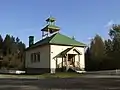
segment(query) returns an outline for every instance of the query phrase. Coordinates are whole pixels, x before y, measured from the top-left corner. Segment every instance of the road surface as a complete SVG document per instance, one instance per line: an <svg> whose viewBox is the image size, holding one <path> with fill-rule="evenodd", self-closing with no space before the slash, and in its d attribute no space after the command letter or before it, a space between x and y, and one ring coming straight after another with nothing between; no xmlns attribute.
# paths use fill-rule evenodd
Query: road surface
<svg viewBox="0 0 120 90"><path fill-rule="evenodd" d="M78 78L74 78L60 79L20 79L10 78L12 79L4 78L0 78L0 90L120 90L120 77L103 77L105 76L101 77L91 76L88 75L88 76Z"/></svg>

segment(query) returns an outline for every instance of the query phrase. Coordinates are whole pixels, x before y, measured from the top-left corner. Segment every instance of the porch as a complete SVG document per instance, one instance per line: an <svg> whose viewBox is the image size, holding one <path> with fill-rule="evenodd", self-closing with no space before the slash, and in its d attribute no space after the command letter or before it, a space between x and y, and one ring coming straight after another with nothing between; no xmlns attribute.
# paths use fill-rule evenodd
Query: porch
<svg viewBox="0 0 120 90"><path fill-rule="evenodd" d="M55 59L53 60L56 60L56 72L57 70L62 71L68 71L70 69L75 70L73 71L78 70L82 70L80 63L80 56L82 55L81 52L74 47L70 47L72 48L68 48L61 52L53 58Z"/></svg>

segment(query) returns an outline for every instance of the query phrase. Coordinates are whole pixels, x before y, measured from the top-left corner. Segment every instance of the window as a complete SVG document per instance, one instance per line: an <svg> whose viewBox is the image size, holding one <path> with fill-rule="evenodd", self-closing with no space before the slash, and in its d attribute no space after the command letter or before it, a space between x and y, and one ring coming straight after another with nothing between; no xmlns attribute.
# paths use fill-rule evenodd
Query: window
<svg viewBox="0 0 120 90"><path fill-rule="evenodd" d="M40 52L36 52L38 53L32 53L31 56L31 60L32 64L34 62L40 62Z"/></svg>
<svg viewBox="0 0 120 90"><path fill-rule="evenodd" d="M40 62L40 52L38 52L37 55L37 61Z"/></svg>
<svg viewBox="0 0 120 90"><path fill-rule="evenodd" d="M31 55L31 62L33 62L33 52Z"/></svg>
<svg viewBox="0 0 120 90"><path fill-rule="evenodd" d="M37 56L35 52L34 54L34 61L35 63L37 58L35 57Z"/></svg>

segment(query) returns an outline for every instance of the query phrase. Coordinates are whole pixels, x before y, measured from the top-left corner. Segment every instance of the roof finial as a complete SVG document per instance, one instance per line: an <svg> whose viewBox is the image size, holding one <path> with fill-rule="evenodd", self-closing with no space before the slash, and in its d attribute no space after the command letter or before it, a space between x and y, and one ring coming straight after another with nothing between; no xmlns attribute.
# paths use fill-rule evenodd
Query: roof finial
<svg viewBox="0 0 120 90"><path fill-rule="evenodd" d="M52 16L50 12L50 14L50 19Z"/></svg>
<svg viewBox="0 0 120 90"><path fill-rule="evenodd" d="M56 19L50 15L50 17L46 20L48 24L52 25L55 24Z"/></svg>

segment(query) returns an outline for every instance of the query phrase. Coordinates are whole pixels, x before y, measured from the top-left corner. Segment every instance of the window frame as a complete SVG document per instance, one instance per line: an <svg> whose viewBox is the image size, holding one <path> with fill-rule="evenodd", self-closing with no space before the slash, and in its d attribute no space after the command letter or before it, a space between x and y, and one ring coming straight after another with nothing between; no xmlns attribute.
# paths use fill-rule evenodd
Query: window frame
<svg viewBox="0 0 120 90"><path fill-rule="evenodd" d="M30 58L32 64L34 61L34 55L35 54L31 53L31 57Z"/></svg>
<svg viewBox="0 0 120 90"><path fill-rule="evenodd" d="M37 62L40 62L40 52L38 52L37 55Z"/></svg>

